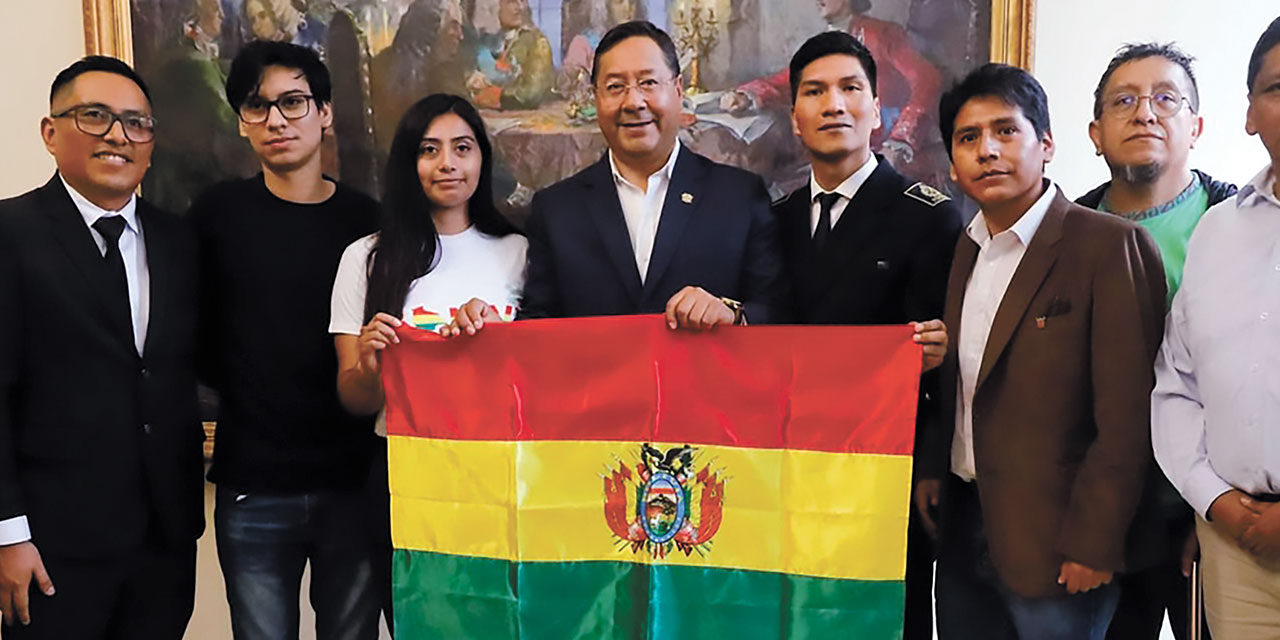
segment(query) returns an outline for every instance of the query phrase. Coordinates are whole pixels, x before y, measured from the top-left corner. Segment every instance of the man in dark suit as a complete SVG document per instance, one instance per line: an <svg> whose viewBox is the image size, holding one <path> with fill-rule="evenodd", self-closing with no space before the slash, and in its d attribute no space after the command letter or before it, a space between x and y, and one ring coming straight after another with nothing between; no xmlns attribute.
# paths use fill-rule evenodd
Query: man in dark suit
<svg viewBox="0 0 1280 640"><path fill-rule="evenodd" d="M1123 570L1124 541L1140 495L1150 458L1149 419L1153 359L1161 337L1165 288L1158 248L1145 230L1125 220L1071 204L1043 174L1054 149L1044 91L1027 71L992 63L975 70L940 100L941 129L952 158L952 178L982 207L958 242L949 280L944 320L954 336L942 369L942 426L923 442L916 504L930 523L941 505L937 576L939 638L1102 640L1119 597L1113 574Z"/></svg>
<svg viewBox="0 0 1280 640"><path fill-rule="evenodd" d="M872 132L882 125L876 88L877 66L869 50L853 36L837 30L810 37L797 51L790 64L793 128L811 159L811 181L773 206L782 228L784 261L793 299L794 320L804 324L857 325L913 323L924 349L925 369L936 368L946 350L946 332L941 320L948 270L961 224L961 213L944 194L926 185L905 180L885 159L870 152ZM932 638L932 558L930 541L923 528L912 517L908 545L904 639L925 640ZM935 418L936 374L928 374L922 379L918 424Z"/></svg>
<svg viewBox="0 0 1280 640"><path fill-rule="evenodd" d="M715 163L684 148L677 141L683 93L676 49L668 35L648 22L634 21L610 29L596 49L593 75L599 124L610 148L605 157L587 169L536 194L527 228L529 240L528 271L520 315L525 318L665 313L669 326L699 329L738 322L767 323L777 321L783 300L782 268L776 227L762 180L747 172Z"/></svg>
<svg viewBox="0 0 1280 640"><path fill-rule="evenodd" d="M202 433L197 417L194 361L196 310L194 241L183 223L133 195L149 165L155 126L145 85L127 65L113 58L90 56L68 67L52 82L50 115L41 121L43 139L59 170L46 186L0 203L0 380L0 594L5 640L139 638L177 640L183 636L194 602L196 540L203 528Z"/></svg>

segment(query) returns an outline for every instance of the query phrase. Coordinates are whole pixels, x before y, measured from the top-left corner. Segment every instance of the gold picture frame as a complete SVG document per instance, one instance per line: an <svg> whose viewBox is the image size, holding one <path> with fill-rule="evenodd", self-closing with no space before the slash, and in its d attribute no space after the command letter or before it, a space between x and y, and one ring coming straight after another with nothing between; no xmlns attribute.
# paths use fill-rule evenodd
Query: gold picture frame
<svg viewBox="0 0 1280 640"><path fill-rule="evenodd" d="M1036 0L991 0L991 60L1021 67L1028 70L1033 70L1034 9ZM86 54L111 55L132 64L132 28L129 11L129 0L83 0L83 17Z"/></svg>

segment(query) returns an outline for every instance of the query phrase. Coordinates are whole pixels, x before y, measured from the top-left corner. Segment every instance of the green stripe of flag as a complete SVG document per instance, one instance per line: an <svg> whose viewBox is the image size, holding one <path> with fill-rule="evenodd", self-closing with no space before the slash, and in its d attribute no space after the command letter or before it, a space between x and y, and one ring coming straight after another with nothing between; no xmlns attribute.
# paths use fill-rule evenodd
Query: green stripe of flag
<svg viewBox="0 0 1280 640"><path fill-rule="evenodd" d="M904 588L901 581L836 580L753 571L605 562L523 563L396 549L394 560L395 625L397 640L459 639L478 640L605 640L678 640L684 638L722 638L730 640L856 637L865 640L902 638Z"/></svg>

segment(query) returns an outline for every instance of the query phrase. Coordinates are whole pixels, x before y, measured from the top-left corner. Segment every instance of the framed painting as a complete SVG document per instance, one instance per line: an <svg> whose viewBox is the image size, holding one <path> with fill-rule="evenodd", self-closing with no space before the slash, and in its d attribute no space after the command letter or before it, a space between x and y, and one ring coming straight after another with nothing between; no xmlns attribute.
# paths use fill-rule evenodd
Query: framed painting
<svg viewBox="0 0 1280 640"><path fill-rule="evenodd" d="M224 177L253 174L258 168L221 88L230 59L241 44L253 38L288 40L319 49L333 74L335 123L325 147L326 172L376 196L385 155L399 115L416 99L440 90L467 96L481 107L496 151L495 199L519 223L532 193L591 164L604 152L604 142L595 125L589 75L593 45L611 24L642 17L666 29L678 43L687 95L682 141L701 154L760 173L776 197L803 183L808 173L803 154L791 132L785 68L794 49L809 36L824 29L845 29L866 41L878 63L883 125L872 142L903 173L945 189L951 187L935 115L939 92L971 67L990 59L1031 68L1034 0L83 0L86 51L116 56L132 63L151 86L160 127L152 169L142 187L150 201L183 212L198 191Z"/></svg>

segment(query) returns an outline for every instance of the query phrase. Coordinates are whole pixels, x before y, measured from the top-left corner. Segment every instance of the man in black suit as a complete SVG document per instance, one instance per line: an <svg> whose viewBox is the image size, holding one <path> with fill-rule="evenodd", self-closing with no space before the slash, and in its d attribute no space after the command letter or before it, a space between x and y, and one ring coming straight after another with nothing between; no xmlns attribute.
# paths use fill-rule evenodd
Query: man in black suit
<svg viewBox="0 0 1280 640"><path fill-rule="evenodd" d="M872 134L881 124L876 88L876 63L863 43L845 32L827 32L806 40L790 63L793 129L811 156L811 182L773 206L782 228L784 254L796 321L807 324L854 325L912 323L924 353L924 369L936 368L946 351L946 331L941 321L950 262L961 225L961 214L944 194L922 183L911 183L870 151ZM907 595L904 636L908 640L932 638L932 562L929 538L913 517L910 525L906 579ZM918 424L936 417L930 400L937 386L932 373L922 379Z"/></svg>
<svg viewBox="0 0 1280 640"><path fill-rule="evenodd" d="M721 324L777 322L784 301L781 260L776 225L769 212L767 192L758 176L711 161L684 148L677 141L683 95L678 58L670 36L646 21L633 21L612 28L596 48L593 72L598 120L610 150L597 164L534 195L528 227L528 271L520 315L526 318L665 313L669 327L705 329Z"/></svg>
<svg viewBox="0 0 1280 640"><path fill-rule="evenodd" d="M0 594L5 640L181 639L194 603L196 540L203 528L202 433L197 417L194 359L196 313L194 240L181 221L133 195L150 162L155 127L146 86L126 64L113 58L90 56L69 66L52 82L50 114L41 121L42 137L59 170L45 186L0 203L0 450Z"/></svg>

